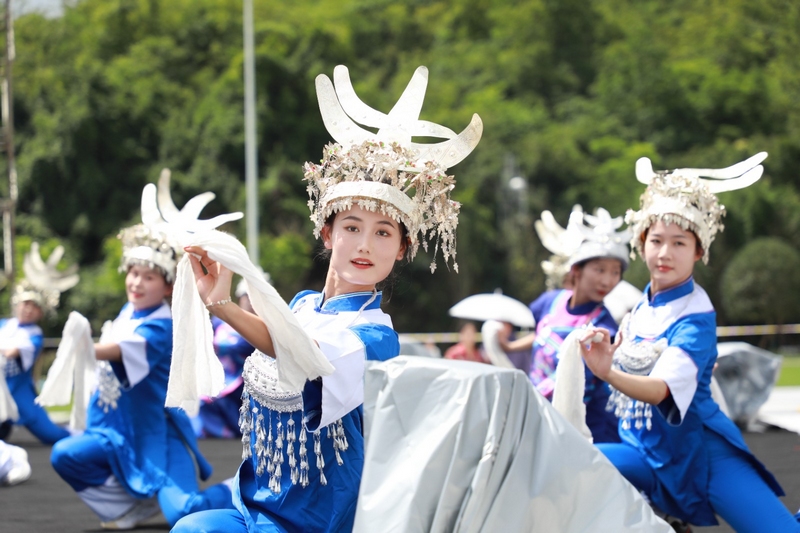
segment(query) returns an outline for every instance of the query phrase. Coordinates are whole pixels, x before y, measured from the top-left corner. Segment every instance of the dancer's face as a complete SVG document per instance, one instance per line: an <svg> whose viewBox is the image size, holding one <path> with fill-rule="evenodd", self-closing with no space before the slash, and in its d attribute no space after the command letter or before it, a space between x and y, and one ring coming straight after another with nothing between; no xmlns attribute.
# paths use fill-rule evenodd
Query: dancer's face
<svg viewBox="0 0 800 533"><path fill-rule="evenodd" d="M16 317L20 324L29 324L38 323L41 319L43 315L43 311L36 302L28 300L17 304L15 311Z"/></svg>
<svg viewBox="0 0 800 533"><path fill-rule="evenodd" d="M573 267L573 276L574 284L573 289L575 297L574 306L589 302L601 302L608 293L619 283L622 273L622 264L620 260L609 258L599 258L588 261L581 267Z"/></svg>
<svg viewBox="0 0 800 533"><path fill-rule="evenodd" d="M163 276L157 269L148 267L141 265L132 265L128 270L125 281L126 289L128 300L136 310L148 309L160 304L172 291L172 286L168 284Z"/></svg>
<svg viewBox="0 0 800 533"><path fill-rule="evenodd" d="M676 224L666 224L662 221L657 221L649 229L644 241L644 258L650 272L652 293L662 291L673 287L685 281L691 276L695 262L702 257L703 252L698 245L696 235L689 230L685 230Z"/></svg>
<svg viewBox="0 0 800 533"><path fill-rule="evenodd" d="M326 290L330 290L329 296L362 291L371 291L390 274L395 262L402 259L406 248L400 223L379 212L372 212L355 206L348 210L340 212L335 216L332 224L321 229L324 246L331 251L331 256ZM331 290L327 285L332 282L334 286Z"/></svg>

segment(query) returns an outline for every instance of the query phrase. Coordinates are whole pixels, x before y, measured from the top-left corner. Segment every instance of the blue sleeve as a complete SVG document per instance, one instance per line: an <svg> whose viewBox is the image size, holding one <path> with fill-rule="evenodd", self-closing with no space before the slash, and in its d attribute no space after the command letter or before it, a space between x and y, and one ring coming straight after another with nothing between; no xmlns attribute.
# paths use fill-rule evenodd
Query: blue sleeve
<svg viewBox="0 0 800 533"><path fill-rule="evenodd" d="M361 340L365 347L367 360L378 361L385 361L399 355L400 346L398 334L391 328L384 325L371 323L354 326L350 328Z"/></svg>
<svg viewBox="0 0 800 533"><path fill-rule="evenodd" d="M669 346L674 346L679 348L692 358L698 366L698 377L707 366L713 365L716 360L717 352L716 319L716 313L693 314L682 318L669 327L666 333Z"/></svg>
<svg viewBox="0 0 800 533"><path fill-rule="evenodd" d="M316 291L309 290L305 290L296 294L289 304L290 309L294 308L295 304L306 296L310 294L320 294Z"/></svg>
<svg viewBox="0 0 800 533"><path fill-rule="evenodd" d="M44 338L42 334L36 334L34 335L30 335L30 340L34 347L34 359L38 358L41 353L43 349L43 342Z"/></svg>
<svg viewBox="0 0 800 533"><path fill-rule="evenodd" d="M669 346L679 348L693 360L697 367L697 377L698 381L707 379L710 383L711 372L717 357L716 312L694 314L682 318L669 327L666 333ZM679 425L682 421L680 411L670 393L657 407L670 425Z"/></svg>
<svg viewBox="0 0 800 533"><path fill-rule="evenodd" d="M133 332L145 339L145 355L148 366L151 370L162 364L166 361L167 365L171 361L173 341L172 329L173 323L172 319L156 319L143 322ZM123 363L120 361L111 363L115 374L123 387L127 388L131 386Z"/></svg>
<svg viewBox="0 0 800 533"><path fill-rule="evenodd" d="M365 359L373 361L385 361L399 355L400 348L398 334L390 327L374 323L358 324L349 328L363 343L365 351ZM307 381L302 392L305 415L304 422L309 429L313 431L317 429L321 420L322 408L322 378L311 381Z"/></svg>
<svg viewBox="0 0 800 533"><path fill-rule="evenodd" d="M551 290L553 291L548 291L542 294L535 300L531 303L529 307L537 323L548 313L553 301L560 291L561 290Z"/></svg>

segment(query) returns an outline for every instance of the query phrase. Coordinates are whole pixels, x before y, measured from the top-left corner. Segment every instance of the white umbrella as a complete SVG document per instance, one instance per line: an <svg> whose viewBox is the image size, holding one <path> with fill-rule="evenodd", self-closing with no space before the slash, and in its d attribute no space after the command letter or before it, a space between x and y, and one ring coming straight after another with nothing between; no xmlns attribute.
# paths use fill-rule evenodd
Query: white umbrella
<svg viewBox="0 0 800 533"><path fill-rule="evenodd" d="M497 293L484 293L470 296L459 302L449 309L449 314L454 317L479 321L495 320L510 323L520 327L533 327L536 323L529 308L523 303L513 298Z"/></svg>

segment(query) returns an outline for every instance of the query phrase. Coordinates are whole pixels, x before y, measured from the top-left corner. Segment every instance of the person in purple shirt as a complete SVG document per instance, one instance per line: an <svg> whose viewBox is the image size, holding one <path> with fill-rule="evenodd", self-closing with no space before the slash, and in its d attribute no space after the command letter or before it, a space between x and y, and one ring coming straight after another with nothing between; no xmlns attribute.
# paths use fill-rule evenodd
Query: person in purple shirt
<svg viewBox="0 0 800 533"><path fill-rule="evenodd" d="M514 341L501 343L506 353L531 348L532 354L529 376L536 389L548 399L552 400L558 362L558 355L562 342L574 329L589 326L600 326L615 332L618 327L602 300L619 282L628 264L627 232L615 232L622 222L621 216L613 220L605 209L599 208L596 216L582 215L581 223L577 224L574 217L561 239L577 243L566 263L571 288L546 291L529 306L537 323L535 332ZM607 386L586 368L584 402L586 406L586 421L595 442L619 442L616 417L606 409L610 392Z"/></svg>

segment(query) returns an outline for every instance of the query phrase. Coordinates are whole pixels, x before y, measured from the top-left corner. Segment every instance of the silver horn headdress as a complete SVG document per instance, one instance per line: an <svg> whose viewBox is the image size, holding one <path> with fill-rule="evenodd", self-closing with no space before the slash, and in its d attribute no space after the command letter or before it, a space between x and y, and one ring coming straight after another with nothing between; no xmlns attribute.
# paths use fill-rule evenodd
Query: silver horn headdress
<svg viewBox="0 0 800 533"><path fill-rule="evenodd" d="M761 163L767 156L767 152L761 152L744 161L723 169L703 169L687 168L668 171L654 171L649 158L640 158L636 163L636 174L638 181L648 186L640 199L639 211L628 210L625 219L632 229L631 247L643 255L643 233L658 220L677 224L684 229L694 231L704 252L703 261L708 263L709 249L717 233L724 229L721 219L725 214L725 207L719 203L715 194L745 188L759 180L763 172Z"/></svg>
<svg viewBox="0 0 800 533"><path fill-rule="evenodd" d="M547 277L546 281L548 289L561 287L564 277L572 266L596 258L613 258L621 261L623 269L627 268L628 260L627 241L631 238L627 230L617 231L623 224L622 217L612 218L607 210L598 207L595 216L585 213L580 205L575 204L566 228L562 228L555 219L550 211L543 211L541 217L534 225L542 243L553 255L540 264Z"/></svg>
<svg viewBox="0 0 800 533"><path fill-rule="evenodd" d="M217 216L211 219L203 220L198 219L203 208L216 197L212 192L202 193L190 199L181 210L177 209L171 197L170 186L170 170L165 168L161 172L157 186L151 183L147 184L143 190L141 204L142 223L123 229L118 236L122 241L123 251L120 271L126 271L132 264L140 264L161 270L167 282L172 283L175 278L175 270L179 256L183 252L180 242L180 233L214 229L229 221L240 219L243 215L239 212Z"/></svg>
<svg viewBox="0 0 800 533"><path fill-rule="evenodd" d="M24 256L23 269L25 276L16 286L10 302L14 305L26 301L34 301L44 312L52 312L58 307L61 293L75 286L79 282L78 268L77 264L70 265L66 270L58 270L57 266L64 254L64 248L60 245L56 247L45 262L41 256L38 242L32 242L30 251Z"/></svg>
<svg viewBox="0 0 800 533"><path fill-rule="evenodd" d="M582 240L582 236L576 227L582 225L584 213L581 206L576 204L573 208L566 228L561 227L549 210L542 211L541 219L534 222L535 229L543 245L552 255L546 260L541 262L541 266L546 278L546 287L551 290L563 287L564 278L569 271L568 261L578 248Z"/></svg>
<svg viewBox="0 0 800 533"><path fill-rule="evenodd" d="M426 251L429 239L435 241L434 259L430 270L435 270L436 251L441 248L446 263L452 258L455 271L455 235L460 205L449 198L456 181L445 170L464 159L480 141L483 125L476 113L467 127L459 135L444 126L419 119L428 80L428 70L424 67L418 67L399 100L388 115L373 109L362 102L355 93L346 66L335 67L333 83L325 74L315 78L318 100L324 124L336 143L325 147L321 164L306 163L304 169L310 201L309 206L317 237L330 216L355 205L371 211L380 211L405 225L410 241L408 256L413 259L421 241ZM447 139L439 143L427 144L412 142L412 137L433 137ZM364 127L378 129L376 133Z"/></svg>

